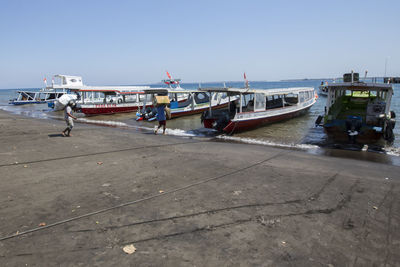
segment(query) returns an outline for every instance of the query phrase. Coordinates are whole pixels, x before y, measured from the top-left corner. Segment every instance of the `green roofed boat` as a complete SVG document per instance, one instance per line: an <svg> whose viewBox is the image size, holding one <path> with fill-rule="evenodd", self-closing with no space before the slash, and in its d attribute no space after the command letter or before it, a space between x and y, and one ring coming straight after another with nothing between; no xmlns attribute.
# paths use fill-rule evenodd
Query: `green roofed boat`
<svg viewBox="0 0 400 267"><path fill-rule="evenodd" d="M324 116L319 116L315 124L322 125L329 138L339 142L345 142L361 144L374 144L383 145L394 140L393 130L395 126L395 113L390 110L391 99L393 94L393 89L391 84L373 82L369 83L359 81L359 74L353 72L344 75L343 82L330 84L326 87L328 92Z"/></svg>

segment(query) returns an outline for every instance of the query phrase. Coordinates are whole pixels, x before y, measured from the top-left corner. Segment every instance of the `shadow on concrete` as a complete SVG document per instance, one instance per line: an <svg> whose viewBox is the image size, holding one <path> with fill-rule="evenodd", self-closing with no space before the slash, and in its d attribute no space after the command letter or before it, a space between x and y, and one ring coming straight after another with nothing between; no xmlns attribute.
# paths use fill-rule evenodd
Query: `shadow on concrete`
<svg viewBox="0 0 400 267"><path fill-rule="evenodd" d="M59 134L51 134L47 135L51 138L56 137L64 137L61 133Z"/></svg>

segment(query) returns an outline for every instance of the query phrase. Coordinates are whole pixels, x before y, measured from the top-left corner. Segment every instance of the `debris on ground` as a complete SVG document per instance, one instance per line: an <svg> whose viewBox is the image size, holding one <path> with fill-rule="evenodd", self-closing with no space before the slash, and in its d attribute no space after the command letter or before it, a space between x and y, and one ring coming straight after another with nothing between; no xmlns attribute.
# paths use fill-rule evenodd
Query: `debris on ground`
<svg viewBox="0 0 400 267"><path fill-rule="evenodd" d="M110 183L105 183L101 186L106 187L107 187L111 185Z"/></svg>
<svg viewBox="0 0 400 267"><path fill-rule="evenodd" d="M377 210L379 208L377 206L373 206L373 209Z"/></svg>
<svg viewBox="0 0 400 267"><path fill-rule="evenodd" d="M164 193L164 191L163 190L159 190L159 193Z"/></svg>
<svg viewBox="0 0 400 267"><path fill-rule="evenodd" d="M96 163L99 165L102 165L104 163L100 161Z"/></svg>
<svg viewBox="0 0 400 267"><path fill-rule="evenodd" d="M238 191L234 191L233 194L237 196L241 194L243 192L240 190L236 190Z"/></svg>
<svg viewBox="0 0 400 267"><path fill-rule="evenodd" d="M263 216L259 216L257 219L258 222L262 225L271 227L275 225L280 222L280 218L274 218L266 220Z"/></svg>
<svg viewBox="0 0 400 267"><path fill-rule="evenodd" d="M130 245L126 245L128 246L123 247L123 251L128 254L132 254L135 253L136 249L134 245L132 244Z"/></svg>
<svg viewBox="0 0 400 267"><path fill-rule="evenodd" d="M45 222L41 222L41 224L40 222L38 226L43 227L41 226L46 226L46 223Z"/></svg>
<svg viewBox="0 0 400 267"><path fill-rule="evenodd" d="M349 217L348 220L343 224L343 228L346 229L350 229L354 228L354 223Z"/></svg>

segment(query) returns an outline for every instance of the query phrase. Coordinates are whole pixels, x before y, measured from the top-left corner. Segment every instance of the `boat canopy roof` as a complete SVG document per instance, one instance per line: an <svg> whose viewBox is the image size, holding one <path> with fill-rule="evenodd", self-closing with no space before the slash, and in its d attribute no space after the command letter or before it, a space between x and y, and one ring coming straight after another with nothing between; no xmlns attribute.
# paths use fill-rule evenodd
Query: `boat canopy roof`
<svg viewBox="0 0 400 267"><path fill-rule="evenodd" d="M315 89L312 87L301 87L285 88L263 89L240 88L229 88L225 87L217 88L212 87L210 88L199 88L199 91L216 92L225 92L231 94L229 95L246 94L253 94L258 93L266 95L271 95L288 94L292 93L295 94L301 92L308 91L312 91Z"/></svg>
<svg viewBox="0 0 400 267"><path fill-rule="evenodd" d="M150 89L146 89L142 90L146 93L151 94L159 94L176 93L191 93L202 92L196 89L196 90L179 89L161 88L148 88Z"/></svg>
<svg viewBox="0 0 400 267"><path fill-rule="evenodd" d="M60 79L61 83L57 86L69 87L67 86L83 86L82 76L76 76L59 74L53 76L53 80L56 78Z"/></svg>
<svg viewBox="0 0 400 267"><path fill-rule="evenodd" d="M392 85L391 84L377 83L368 83L360 82L358 83L345 82L341 83L334 83L330 84L327 86L328 90L353 90L372 91L393 91Z"/></svg>
<svg viewBox="0 0 400 267"><path fill-rule="evenodd" d="M40 91L24 91L20 90L22 91L17 91L18 94L23 93L30 93L34 94L39 93L44 93Z"/></svg>
<svg viewBox="0 0 400 267"><path fill-rule="evenodd" d="M89 86L83 85L85 86L73 86L67 88L73 91L90 92L90 91L95 92L111 92L128 93L141 92L142 94L145 89L150 88L149 86Z"/></svg>
<svg viewBox="0 0 400 267"><path fill-rule="evenodd" d="M60 84L56 84L52 83L52 85L46 87L47 90L58 89L68 89L74 91L88 91L107 92L132 93L132 91L143 91L143 89L151 88L148 86L92 86L84 85L82 81L82 77L78 76L64 75L54 75L53 78L58 78L61 82Z"/></svg>

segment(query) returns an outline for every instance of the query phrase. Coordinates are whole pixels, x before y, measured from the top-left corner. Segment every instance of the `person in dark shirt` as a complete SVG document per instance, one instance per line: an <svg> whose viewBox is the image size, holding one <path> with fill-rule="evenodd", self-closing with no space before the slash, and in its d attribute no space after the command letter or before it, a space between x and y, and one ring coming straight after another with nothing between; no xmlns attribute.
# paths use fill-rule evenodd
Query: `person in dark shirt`
<svg viewBox="0 0 400 267"><path fill-rule="evenodd" d="M154 134L157 134L157 132L163 125L163 134L165 134L166 126L165 106L164 104L163 104L158 106L157 107L157 113L156 117L159 123L158 127L154 132Z"/></svg>

